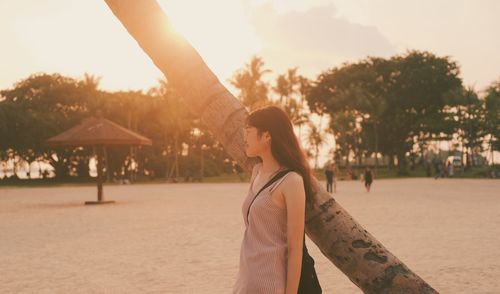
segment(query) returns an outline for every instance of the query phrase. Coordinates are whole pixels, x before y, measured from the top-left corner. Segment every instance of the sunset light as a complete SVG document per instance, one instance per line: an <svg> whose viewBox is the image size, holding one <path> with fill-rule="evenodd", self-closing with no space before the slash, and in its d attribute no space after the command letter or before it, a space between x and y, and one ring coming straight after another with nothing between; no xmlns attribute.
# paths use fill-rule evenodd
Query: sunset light
<svg viewBox="0 0 500 294"><path fill-rule="evenodd" d="M500 254L499 245L500 203L500 0L427 0L417 1L383 0L1 0L0 13L0 293L220 293L243 294L400 293L417 294L460 293L500 293Z"/></svg>

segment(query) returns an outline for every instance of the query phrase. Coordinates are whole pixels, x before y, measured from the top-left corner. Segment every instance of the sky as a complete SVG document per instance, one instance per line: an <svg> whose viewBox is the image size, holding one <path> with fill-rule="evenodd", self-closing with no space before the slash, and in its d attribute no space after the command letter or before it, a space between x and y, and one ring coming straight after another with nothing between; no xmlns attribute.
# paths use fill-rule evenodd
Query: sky
<svg viewBox="0 0 500 294"><path fill-rule="evenodd" d="M499 0L429 0L413 1L391 0L186 0L159 0L175 28L191 42L221 81L236 95L229 82L234 73L255 55L261 56L272 73L268 75L270 79L292 67L298 67L299 73L313 79L324 70L370 56L389 57L412 49L429 51L441 56L449 56L461 66L461 74L465 85L481 90L500 77ZM86 72L101 77L100 88L104 90L146 90L155 85L162 75L129 35L102 0L0 0L0 89L10 88L16 82L36 72L59 73L81 79Z"/></svg>
<svg viewBox="0 0 500 294"><path fill-rule="evenodd" d="M339 66L344 62L354 62L367 56L389 57L395 54L403 54L407 49L428 50L440 56L449 56L460 64L464 83L481 90L500 76L500 40L498 36L500 25L500 0L432 0L412 1L390 0L210 0L159 0L177 30L191 42L223 83L229 86L228 79L254 55L262 56L267 67L273 70L269 77L282 73L288 68L298 67L300 73L313 78L326 69ZM36 72L56 72L79 78L86 72L102 77L101 88L108 90L146 89L155 85L162 76L113 15L102 0L1 0L0 5L0 35L2 39L0 47L0 89L9 88L16 82Z"/></svg>

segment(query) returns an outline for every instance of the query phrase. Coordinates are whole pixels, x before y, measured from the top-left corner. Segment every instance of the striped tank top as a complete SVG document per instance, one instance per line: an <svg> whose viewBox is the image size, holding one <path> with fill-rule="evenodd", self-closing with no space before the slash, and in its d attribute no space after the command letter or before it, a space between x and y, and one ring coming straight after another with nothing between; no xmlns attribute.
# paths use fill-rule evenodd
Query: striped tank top
<svg viewBox="0 0 500 294"><path fill-rule="evenodd" d="M251 202L258 191L253 192L252 188L256 175L251 181L249 190L242 206L242 210L245 226L245 230L240 253L240 263L236 281L233 287L233 294L272 294L285 293L286 287L287 261L287 238L286 234L287 226L287 221L286 208L282 208L273 202L271 194L274 190L293 171L291 171L262 191L257 197L251 205ZM251 206L247 222L247 212L250 205Z"/></svg>

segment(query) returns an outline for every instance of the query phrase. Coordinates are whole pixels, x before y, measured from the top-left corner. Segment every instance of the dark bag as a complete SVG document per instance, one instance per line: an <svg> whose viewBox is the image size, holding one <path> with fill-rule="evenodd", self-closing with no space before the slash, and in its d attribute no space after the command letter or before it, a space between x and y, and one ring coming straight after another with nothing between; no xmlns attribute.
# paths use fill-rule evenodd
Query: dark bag
<svg viewBox="0 0 500 294"><path fill-rule="evenodd" d="M314 266L315 263L314 260L308 253L305 242L305 236L304 234L303 254L302 258L302 262L301 275L297 294L322 294L322 289L319 282Z"/></svg>
<svg viewBox="0 0 500 294"><path fill-rule="evenodd" d="M299 283L298 294L321 294L322 290L318 280L314 266L314 260L308 253L305 242L305 234L304 236L303 251L301 273L300 281ZM268 187L273 183L281 178L291 170L283 170L278 173L261 188L255 196L248 208L247 215L247 223L248 221L249 211L251 206L257 197L264 189Z"/></svg>

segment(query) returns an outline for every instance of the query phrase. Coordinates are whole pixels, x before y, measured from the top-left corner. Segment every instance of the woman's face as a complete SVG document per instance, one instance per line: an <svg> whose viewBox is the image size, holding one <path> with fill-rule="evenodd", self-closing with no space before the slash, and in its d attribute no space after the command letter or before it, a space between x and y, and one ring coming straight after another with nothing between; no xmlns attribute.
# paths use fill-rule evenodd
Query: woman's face
<svg viewBox="0 0 500 294"><path fill-rule="evenodd" d="M262 133L260 137L259 137L257 128L250 126L246 126L244 129L244 134L245 152L248 157L254 157L258 156L262 153L265 148L269 146L270 138L268 132Z"/></svg>

